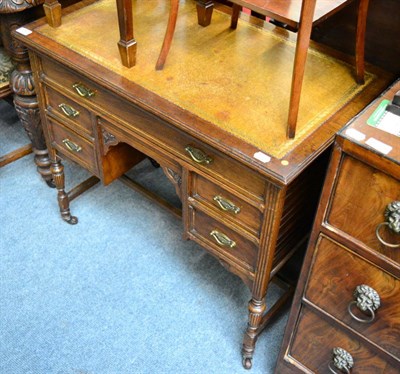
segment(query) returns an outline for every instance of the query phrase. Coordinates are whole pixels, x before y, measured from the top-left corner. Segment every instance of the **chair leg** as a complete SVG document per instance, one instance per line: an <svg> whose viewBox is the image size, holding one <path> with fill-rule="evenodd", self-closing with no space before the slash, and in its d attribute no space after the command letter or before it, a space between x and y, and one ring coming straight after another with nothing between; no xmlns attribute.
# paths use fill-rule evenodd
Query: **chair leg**
<svg viewBox="0 0 400 374"><path fill-rule="evenodd" d="M303 0L299 26L299 30L297 39L294 63L289 110L287 129L287 138L294 138L295 136L300 99L303 80L304 76L305 66L311 34L313 18L316 4L316 0Z"/></svg>
<svg viewBox="0 0 400 374"><path fill-rule="evenodd" d="M204 27L208 26L211 22L211 21L214 5L213 1L207 0L197 0L197 4L196 4L198 19L198 24Z"/></svg>
<svg viewBox="0 0 400 374"><path fill-rule="evenodd" d="M177 18L179 6L179 0L170 0L170 10L168 23L163 43L156 65L156 70L162 70L169 52L172 40L174 35Z"/></svg>
<svg viewBox="0 0 400 374"><path fill-rule="evenodd" d="M136 41L134 38L133 27L132 0L116 0L117 6L118 20L120 36L120 39L118 43L118 46L123 66L130 68L136 64L136 54L137 46Z"/></svg>
<svg viewBox="0 0 400 374"><path fill-rule="evenodd" d="M362 84L364 83L365 63L364 64L365 44L365 39L367 18L369 2L369 0L359 0L357 18L356 42L355 45L356 71L356 77L357 83Z"/></svg>
<svg viewBox="0 0 400 374"><path fill-rule="evenodd" d="M230 28L232 29L236 29L237 27L239 16L242 9L242 6L241 6L237 4L232 4L232 10L231 23Z"/></svg>
<svg viewBox="0 0 400 374"><path fill-rule="evenodd" d="M45 0L45 4L44 2L43 7L45 14L47 23L52 27L59 27L61 24L61 4L57 1L59 0Z"/></svg>

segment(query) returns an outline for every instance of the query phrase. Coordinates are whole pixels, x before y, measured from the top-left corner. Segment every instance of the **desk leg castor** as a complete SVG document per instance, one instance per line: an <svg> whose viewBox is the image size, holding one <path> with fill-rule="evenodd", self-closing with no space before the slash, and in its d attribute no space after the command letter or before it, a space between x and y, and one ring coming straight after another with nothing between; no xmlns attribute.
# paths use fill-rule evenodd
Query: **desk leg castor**
<svg viewBox="0 0 400 374"><path fill-rule="evenodd" d="M252 358L248 357L243 357L242 362L243 367L248 370L252 368Z"/></svg>
<svg viewBox="0 0 400 374"><path fill-rule="evenodd" d="M78 221L77 217L71 215L69 205L69 197L65 190L65 185L64 168L60 161L56 159L51 165L51 170L53 178L56 188L58 192L58 202L62 219L66 222L70 224L76 224Z"/></svg>

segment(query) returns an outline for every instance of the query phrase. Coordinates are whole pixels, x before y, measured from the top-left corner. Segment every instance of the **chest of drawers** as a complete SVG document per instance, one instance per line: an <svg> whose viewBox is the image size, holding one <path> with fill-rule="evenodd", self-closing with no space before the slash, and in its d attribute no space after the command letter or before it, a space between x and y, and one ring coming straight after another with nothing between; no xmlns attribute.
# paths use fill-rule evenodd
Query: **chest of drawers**
<svg viewBox="0 0 400 374"><path fill-rule="evenodd" d="M344 373L399 373L400 363L400 234L399 230L400 208L400 144L399 137L371 126L374 117L379 115L380 104L386 100L392 100L395 93L400 90L399 80L340 133L337 138L305 261L285 334L284 341L276 369L277 373L325 372Z"/></svg>
<svg viewBox="0 0 400 374"><path fill-rule="evenodd" d="M270 283L284 264L305 241L309 232L325 170L327 150L332 143L335 132L369 102L392 79L388 74L376 71L376 77L360 91L356 99L343 104L320 126L311 127L303 141L296 140L282 146L286 151L281 157L269 156L258 147L233 131L226 131L218 125L218 121L240 113L235 110L236 95L231 97L229 111L222 109L216 95L223 89L236 93L241 72L237 69L229 79L218 79L217 93L208 87L208 82L199 81L198 70L191 71L191 84L179 83L182 71L156 72L151 58L136 66L134 71L111 67L104 57L97 56L98 37L92 35L93 25L86 25L86 17L78 12L71 14L88 37L94 38L88 54L76 52L77 44L83 41L85 52L90 42L80 39L73 43L59 40L60 33L67 32L69 41L76 34L66 15L64 25L56 30L45 26L42 19L14 35L29 48L44 130L52 162L52 173L58 192L58 201L62 218L69 223L78 223L70 211L70 193L65 191L62 158L71 159L90 171L105 184L110 183L144 158L149 157L159 163L176 190L182 201L183 236L196 242L219 260L224 267L241 278L252 292L248 307L248 322L244 335L242 353L244 367L250 368L257 338L269 321L291 294L291 288L273 305L267 305L267 291ZM92 21L98 17L107 23L114 15L109 1L94 3L90 11ZM206 114L184 106L184 98L195 96L194 107L204 99L211 104ZM110 53L105 44L114 43L112 34L105 33L102 40L102 52ZM145 70L151 71L148 79L138 83ZM265 126L275 127L275 119L268 117ZM176 93L175 101L166 97L170 92ZM232 47L227 40L222 50ZM268 128L261 133L268 138ZM222 58L218 66L228 62ZM249 99L249 106L258 104ZM154 48L153 43L148 43L149 49ZM85 5L85 0L74 9ZM157 81L151 89L147 86ZM191 38L183 38L185 44ZM207 119L211 112L213 120Z"/></svg>

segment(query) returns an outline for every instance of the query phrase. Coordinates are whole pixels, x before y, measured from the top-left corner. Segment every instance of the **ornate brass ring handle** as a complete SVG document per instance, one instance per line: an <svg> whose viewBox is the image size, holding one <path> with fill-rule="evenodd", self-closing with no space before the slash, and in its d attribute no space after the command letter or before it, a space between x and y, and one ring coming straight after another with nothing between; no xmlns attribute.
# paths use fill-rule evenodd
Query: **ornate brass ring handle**
<svg viewBox="0 0 400 374"><path fill-rule="evenodd" d="M330 362L328 366L331 372L335 374L339 373L335 370L337 369L343 373L350 373L350 369L353 367L354 363L353 357L347 351L342 348L338 347L334 347L332 351L333 357L332 361Z"/></svg>
<svg viewBox="0 0 400 374"><path fill-rule="evenodd" d="M190 146L186 146L185 149L186 153L187 151L191 157L196 163L203 164L208 164L212 163L213 159L205 154L204 152L197 148Z"/></svg>
<svg viewBox="0 0 400 374"><path fill-rule="evenodd" d="M227 236L224 234L216 230L214 230L210 232L210 234L215 240L219 245L228 247L232 248L236 246L236 242L232 240Z"/></svg>
<svg viewBox="0 0 400 374"><path fill-rule="evenodd" d="M219 195L215 195L217 196L214 196L213 200L216 201L220 208L225 211L230 211L234 213L234 214L238 214L240 212L240 208L236 206L230 201L224 198Z"/></svg>
<svg viewBox="0 0 400 374"><path fill-rule="evenodd" d="M354 291L353 295L355 299L348 304L348 311L352 318L359 322L366 323L371 323L375 318L375 312L380 306L380 297L378 293L374 289L367 285L358 285ZM361 318L356 315L352 312L353 305L357 305L355 306L364 313L370 315L366 318Z"/></svg>
<svg viewBox="0 0 400 374"><path fill-rule="evenodd" d="M79 82L72 85L72 86L78 94L80 96L86 98L90 98L94 96L96 92L82 84L82 83Z"/></svg>
<svg viewBox="0 0 400 374"><path fill-rule="evenodd" d="M380 232L383 226L387 226L389 230L390 230L397 234L400 234L400 201L394 201L387 205L384 214L385 218L385 222L380 223L376 228L375 232L376 236L380 243L388 247L393 248L400 248L400 244L389 243L382 239Z"/></svg>
<svg viewBox="0 0 400 374"><path fill-rule="evenodd" d="M72 107L67 104L63 103L62 103L58 105L62 112L68 117L73 118L79 116L80 112L76 110Z"/></svg>
<svg viewBox="0 0 400 374"><path fill-rule="evenodd" d="M66 138L62 141L66 148L71 151L76 153L81 151L82 149L79 145L73 142Z"/></svg>

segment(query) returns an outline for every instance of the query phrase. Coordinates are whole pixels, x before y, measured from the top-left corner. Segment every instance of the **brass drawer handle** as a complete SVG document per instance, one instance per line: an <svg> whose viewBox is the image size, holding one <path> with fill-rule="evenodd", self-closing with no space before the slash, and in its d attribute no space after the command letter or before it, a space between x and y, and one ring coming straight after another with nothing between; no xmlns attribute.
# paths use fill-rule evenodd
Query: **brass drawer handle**
<svg viewBox="0 0 400 374"><path fill-rule="evenodd" d="M186 146L185 149L185 151L187 151L191 157L195 162L200 164L205 163L203 164L208 164L212 163L213 159L205 154L204 152L197 148L192 147L190 146Z"/></svg>
<svg viewBox="0 0 400 374"><path fill-rule="evenodd" d="M222 233L216 230L214 230L210 232L210 234L215 240L219 245L228 247L232 248L236 246L236 242L230 239L229 237Z"/></svg>
<svg viewBox="0 0 400 374"><path fill-rule="evenodd" d="M61 110L67 117L72 118L79 116L80 112L76 110L72 107L67 104L63 103L62 103L58 105Z"/></svg>
<svg viewBox="0 0 400 374"><path fill-rule="evenodd" d="M367 285L358 285L353 294L355 300L351 301L348 305L348 311L352 318L359 322L366 323L371 323L375 318L375 312L380 306L380 297L378 293L374 289ZM361 318L355 315L352 310L354 304L357 308L366 314L368 314L368 318Z"/></svg>
<svg viewBox="0 0 400 374"><path fill-rule="evenodd" d="M96 92L82 84L82 83L79 82L72 85L72 86L78 94L80 96L86 98L90 98L94 96Z"/></svg>
<svg viewBox="0 0 400 374"><path fill-rule="evenodd" d="M328 367L332 373L336 374L338 373L336 369L340 370L341 373L345 373L350 374L350 370L353 366L354 364L354 360L350 353L345 350L344 349L339 347L336 347L332 349L333 359L329 364Z"/></svg>
<svg viewBox="0 0 400 374"><path fill-rule="evenodd" d="M389 243L382 239L380 232L383 226L388 226L388 229L392 231L397 234L400 234L400 201L394 201L387 205L384 214L385 218L385 222L379 224L376 228L375 232L376 236L380 243L388 247L393 248L400 248L400 244Z"/></svg>
<svg viewBox="0 0 400 374"><path fill-rule="evenodd" d="M82 149L79 145L73 142L66 138L62 141L66 148L71 151L77 153L81 151Z"/></svg>
<svg viewBox="0 0 400 374"><path fill-rule="evenodd" d="M224 198L219 195L215 195L217 196L214 196L213 200L216 201L220 208L225 211L230 211L234 213L234 214L238 214L240 212L240 208L236 206L230 201Z"/></svg>

